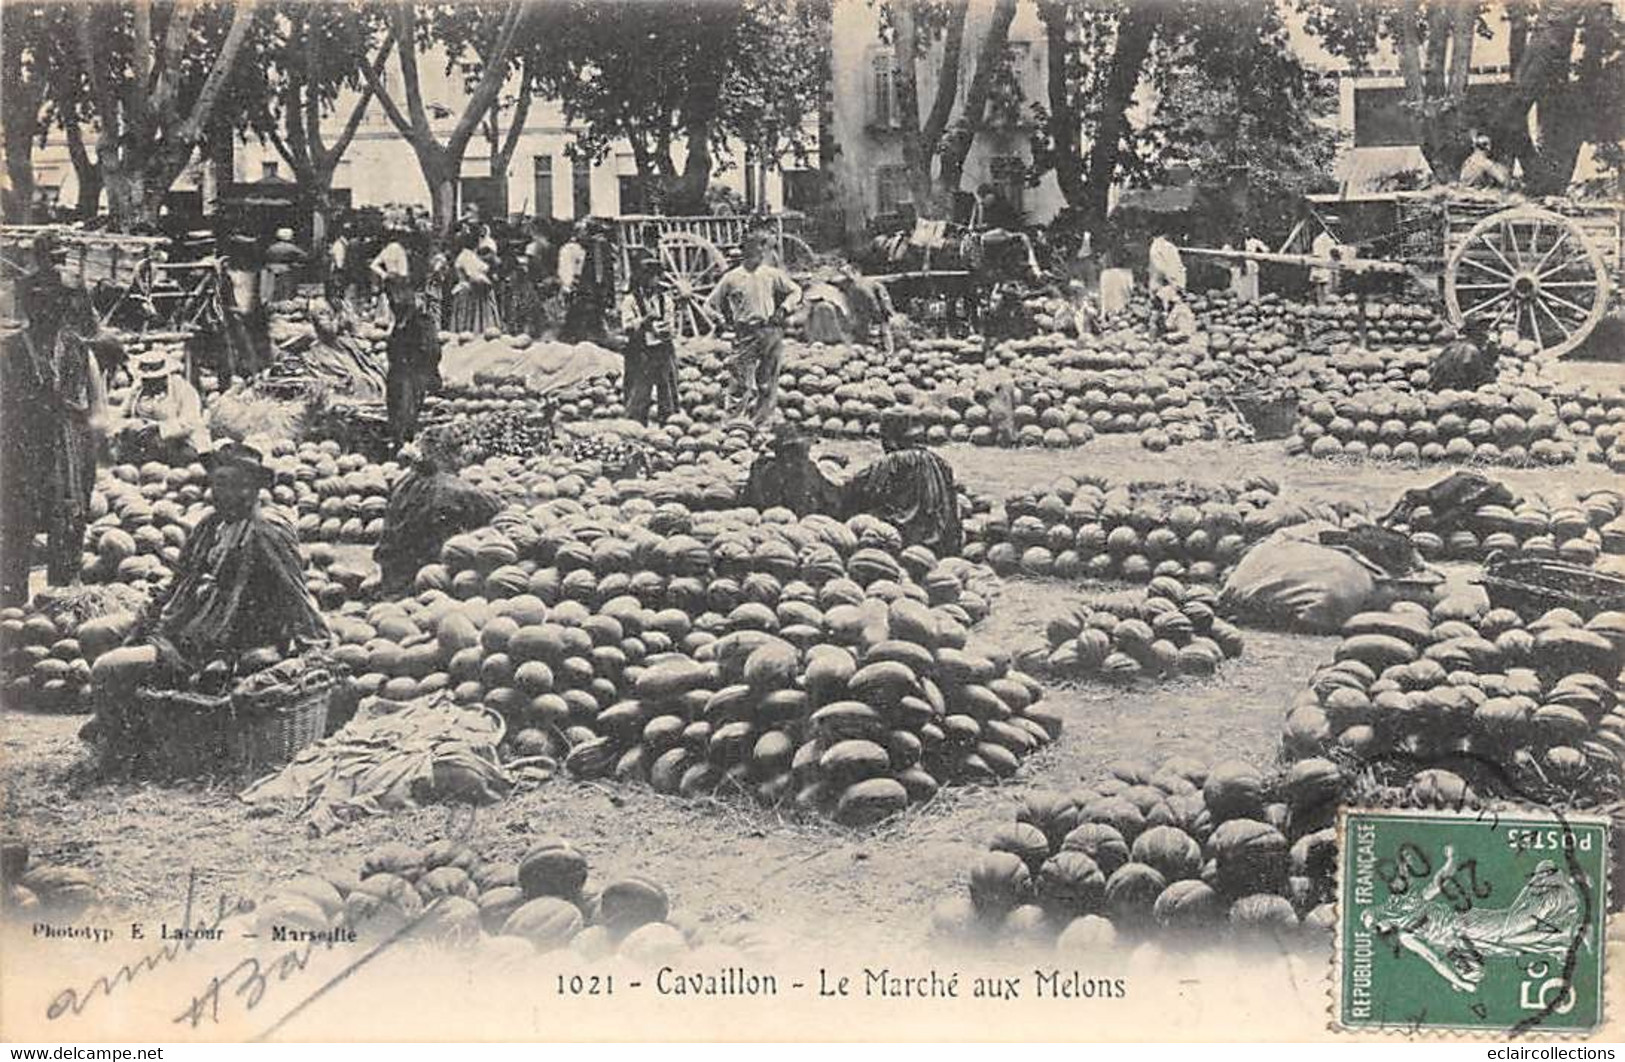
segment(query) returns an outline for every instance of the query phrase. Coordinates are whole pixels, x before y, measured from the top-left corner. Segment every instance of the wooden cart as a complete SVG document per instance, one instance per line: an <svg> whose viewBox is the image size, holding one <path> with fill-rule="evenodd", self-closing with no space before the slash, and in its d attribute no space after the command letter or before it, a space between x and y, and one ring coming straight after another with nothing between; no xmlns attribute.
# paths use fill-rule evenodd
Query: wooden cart
<svg viewBox="0 0 1625 1062"><path fill-rule="evenodd" d="M170 262L168 253L173 243L168 238L91 232L67 226L0 226L0 264L7 276L21 276L33 268L34 245L43 235L53 237L63 257L61 265L73 281L90 293L101 325L121 327L139 333L188 333L198 328L214 307L218 272L212 259L194 262Z"/></svg>
<svg viewBox="0 0 1625 1062"><path fill-rule="evenodd" d="M742 247L747 234L765 233L784 268L795 271L812 262L813 250L799 237L786 231L782 215L724 215L710 216L626 215L613 219L620 277L628 276L632 259L653 251L671 278L677 303L678 330L687 337L709 335L716 325L701 309L729 265L729 255Z"/></svg>
<svg viewBox="0 0 1625 1062"><path fill-rule="evenodd" d="M1511 330L1536 345L1538 358L1555 359L1581 345L1609 310L1625 256L1625 203L1559 200L1523 201L1506 196L1453 189L1372 194L1364 196L1308 195L1308 214L1281 249L1287 252L1324 228L1342 243L1398 263L1440 295L1449 319L1459 327L1481 327L1493 333ZM1336 211L1365 217L1367 232L1351 232L1351 219L1331 215Z"/></svg>

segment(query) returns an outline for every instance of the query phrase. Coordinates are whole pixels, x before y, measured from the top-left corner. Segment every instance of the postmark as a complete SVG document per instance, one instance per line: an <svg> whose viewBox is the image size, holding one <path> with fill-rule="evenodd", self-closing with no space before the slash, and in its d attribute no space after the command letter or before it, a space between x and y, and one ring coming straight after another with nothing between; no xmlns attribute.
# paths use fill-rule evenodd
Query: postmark
<svg viewBox="0 0 1625 1062"><path fill-rule="evenodd" d="M1541 811L1411 811L1346 809L1341 816L1334 1018L1345 1030L1454 1030L1506 1036L1583 1033L1601 1024L1608 833L1607 820Z"/></svg>

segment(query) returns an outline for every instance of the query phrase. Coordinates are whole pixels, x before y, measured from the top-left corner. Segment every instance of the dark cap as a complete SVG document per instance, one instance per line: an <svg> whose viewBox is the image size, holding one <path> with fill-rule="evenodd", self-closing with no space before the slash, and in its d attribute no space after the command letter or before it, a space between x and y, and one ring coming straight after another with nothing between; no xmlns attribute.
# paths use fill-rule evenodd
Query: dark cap
<svg viewBox="0 0 1625 1062"><path fill-rule="evenodd" d="M204 456L203 463L210 473L231 469L252 473L267 487L274 479L272 472L264 463L263 454L258 449L231 439Z"/></svg>

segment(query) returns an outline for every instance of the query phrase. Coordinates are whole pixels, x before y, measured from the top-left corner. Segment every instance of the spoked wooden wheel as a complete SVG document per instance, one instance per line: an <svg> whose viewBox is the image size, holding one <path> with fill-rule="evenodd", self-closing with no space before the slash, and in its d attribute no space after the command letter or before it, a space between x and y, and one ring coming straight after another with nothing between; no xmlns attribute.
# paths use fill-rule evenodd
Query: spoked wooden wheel
<svg viewBox="0 0 1625 1062"><path fill-rule="evenodd" d="M1557 358L1578 346L1593 330L1606 312L1609 282L1604 259L1575 223L1559 215L1531 208L1513 208L1484 218L1468 232L1447 263L1445 298L1450 319L1460 327L1484 326L1492 336L1509 330L1536 345L1536 357Z"/></svg>
<svg viewBox="0 0 1625 1062"><path fill-rule="evenodd" d="M677 231L662 235L659 244L660 260L672 283L677 320L676 329L684 337L709 336L714 330L714 324L703 310L703 305L728 267L726 258L717 246L705 238L690 233Z"/></svg>
<svg viewBox="0 0 1625 1062"><path fill-rule="evenodd" d="M817 263L817 255L806 241L792 234L787 234L782 237L781 246L781 266L792 273L803 273L813 268Z"/></svg>

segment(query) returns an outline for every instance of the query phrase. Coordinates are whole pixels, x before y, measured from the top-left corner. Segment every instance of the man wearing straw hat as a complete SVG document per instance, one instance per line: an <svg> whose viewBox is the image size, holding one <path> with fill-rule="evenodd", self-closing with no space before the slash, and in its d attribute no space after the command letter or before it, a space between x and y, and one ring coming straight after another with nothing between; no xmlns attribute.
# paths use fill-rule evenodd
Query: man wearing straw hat
<svg viewBox="0 0 1625 1062"><path fill-rule="evenodd" d="M200 395L182 373L179 360L169 348L156 347L131 358L130 365L132 387L114 423L114 436L120 460L132 463L156 460L173 465L189 465L210 448Z"/></svg>

